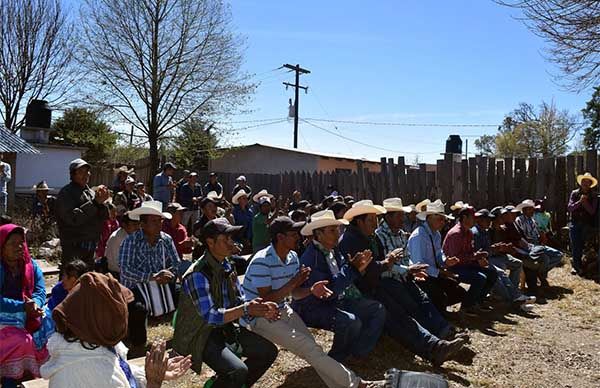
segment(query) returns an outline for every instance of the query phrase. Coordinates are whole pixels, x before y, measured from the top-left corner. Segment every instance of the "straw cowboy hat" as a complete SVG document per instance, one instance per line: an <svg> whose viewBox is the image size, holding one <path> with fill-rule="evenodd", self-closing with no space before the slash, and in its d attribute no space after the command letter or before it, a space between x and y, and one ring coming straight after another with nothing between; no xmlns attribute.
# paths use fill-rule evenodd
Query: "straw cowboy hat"
<svg viewBox="0 0 600 388"><path fill-rule="evenodd" d="M346 225L350 222L344 219L336 219L333 210L324 210L314 213L310 218L310 222L305 225L301 230L301 234L305 236L309 236L313 235L313 231L317 229L323 228L329 226L333 226Z"/></svg>
<svg viewBox="0 0 600 388"><path fill-rule="evenodd" d="M140 221L140 216L145 215L153 215L168 219L172 218L171 214L167 212L163 212L162 205L161 201L144 201L139 208L137 208L128 212L129 218L136 221Z"/></svg>
<svg viewBox="0 0 600 388"><path fill-rule="evenodd" d="M236 205L239 204L239 199L244 196L248 198L248 194L244 189L240 190L232 197L232 203Z"/></svg>
<svg viewBox="0 0 600 388"><path fill-rule="evenodd" d="M274 199L274 197L271 193L270 195L266 189L262 189L252 197L252 200L255 202L259 202L261 197L269 197L270 199Z"/></svg>
<svg viewBox="0 0 600 388"><path fill-rule="evenodd" d="M115 173L119 174L120 173L125 173L129 174L133 172L134 171L133 167L130 171L126 165L124 165L118 168L115 168L113 169Z"/></svg>
<svg viewBox="0 0 600 388"><path fill-rule="evenodd" d="M458 201L451 205L450 208L453 211L461 209L466 207L470 207L471 206L467 203L462 202L464 201Z"/></svg>
<svg viewBox="0 0 600 388"><path fill-rule="evenodd" d="M454 217L450 216L445 213L445 205L439 198L437 200L428 204L426 210L422 211L417 214L417 218L424 221L428 215L442 215L450 219L454 219Z"/></svg>
<svg viewBox="0 0 600 388"><path fill-rule="evenodd" d="M535 203L533 200L529 199L524 199L520 204L516 206L516 210L520 211L522 212L524 208L530 208L528 207L535 208Z"/></svg>
<svg viewBox="0 0 600 388"><path fill-rule="evenodd" d="M384 214L387 212L385 208L378 205L374 205L371 200L362 200L353 204L353 205L349 210L345 212L343 218L348 221L352 221L354 217L365 214L374 214L379 215Z"/></svg>
<svg viewBox="0 0 600 388"><path fill-rule="evenodd" d="M428 199L424 199L424 200L416 204L415 207L417 212L421 212L423 210L421 209L427 206L427 205L431 203L432 202Z"/></svg>
<svg viewBox="0 0 600 388"><path fill-rule="evenodd" d="M217 192L215 191L211 191L207 193L206 198L208 198L212 200L218 200L222 198L222 194L217 194Z"/></svg>
<svg viewBox="0 0 600 388"><path fill-rule="evenodd" d="M38 191L49 191L50 189L46 181L44 180L33 186L33 190L37 192Z"/></svg>
<svg viewBox="0 0 600 388"><path fill-rule="evenodd" d="M393 198L384 199L383 202L383 206L386 210L388 212L401 212L410 213L413 209L409 206L403 206L402 200L400 198L395 197Z"/></svg>
<svg viewBox="0 0 600 388"><path fill-rule="evenodd" d="M590 187L594 187L597 186L598 182L599 181L588 172L584 173L586 174L578 175L577 178L577 182L580 186L583 179L587 179L591 181L592 183Z"/></svg>

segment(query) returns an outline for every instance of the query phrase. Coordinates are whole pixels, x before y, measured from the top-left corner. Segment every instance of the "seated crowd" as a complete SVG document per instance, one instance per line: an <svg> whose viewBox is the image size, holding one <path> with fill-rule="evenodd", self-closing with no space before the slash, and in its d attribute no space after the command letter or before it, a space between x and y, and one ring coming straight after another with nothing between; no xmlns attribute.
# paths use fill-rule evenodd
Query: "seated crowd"
<svg viewBox="0 0 600 388"><path fill-rule="evenodd" d="M217 373L210 381L213 387L250 387L258 381L277 359L279 345L311 365L327 387L384 387L384 380L368 381L357 375L350 367L367 359L384 333L397 345L438 367L450 360L457 360L470 343L469 331L450 322L454 316L486 318L487 313L503 304L515 313L528 314L544 299L549 272L561 264L564 254L551 246L552 229L542 201L524 200L518 204L478 210L460 201L450 206L450 214L440 199L405 206L400 198L388 198L380 205L339 195L331 186L329 195L319 204L311 204L296 190L286 204L264 189L253 193L244 176L238 178L229 203L215 173L203 187L197 181L197 173L187 172L179 183L172 179L177 167L168 162L154 180L153 198L146 194L144 184L136 183L127 167L118 169L112 192L105 186L89 188L90 165L78 158L69 165L71 180L52 201L51 211L42 202L47 185L41 181L35 199L45 219L57 222L62 247L61 278L47 301L43 273L28 251L25 228L10 223L0 226L0 373L3 387L15 387L19 380L40 377L50 380L50 387L154 387L183 375L189 368L199 374L204 363ZM582 249L598 208L595 177L586 175L577 180L581 187L572 193L568 211L572 212L571 241L574 274L580 274ZM170 358L164 342L155 343L147 352L148 318L173 314L173 353L178 354ZM333 332L331 349L324 349L315 340L308 327ZM145 355L145 368L130 364L125 360Z"/></svg>

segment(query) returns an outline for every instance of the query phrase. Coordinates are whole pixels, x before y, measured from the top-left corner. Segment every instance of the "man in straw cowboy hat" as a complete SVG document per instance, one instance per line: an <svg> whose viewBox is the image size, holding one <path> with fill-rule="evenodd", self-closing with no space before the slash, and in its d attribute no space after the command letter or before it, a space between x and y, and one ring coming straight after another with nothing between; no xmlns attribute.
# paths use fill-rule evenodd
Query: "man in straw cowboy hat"
<svg viewBox="0 0 600 388"><path fill-rule="evenodd" d="M125 182L126 180L134 170L133 169L129 170L127 166L124 165L120 167L113 170L116 174L116 175L113 181L111 188L115 193L125 190Z"/></svg>
<svg viewBox="0 0 600 388"><path fill-rule="evenodd" d="M139 207L127 213L130 219L140 221L140 229L127 236L122 243L119 251L120 277L120 283L132 290L135 300L129 304L129 340L132 345L132 353L137 353L143 350L147 339L146 327L147 323L147 316L150 310L138 285L154 281L161 285L168 284L175 303L177 298L178 291L175 283L175 279L180 262L172 237L162 231L163 219L170 220L173 215L162 211L162 203L158 201L146 201Z"/></svg>
<svg viewBox="0 0 600 388"><path fill-rule="evenodd" d="M427 277L424 281L419 283L419 287L424 290L440 312L446 314L446 307L464 301L466 292L456 280L456 275L448 270L449 266L456 263L456 258L446 258L442 250L442 241L441 232L450 216L445 214L444 204L439 199L426 206L425 210L418 213L417 217L423 223L410 235L407 246L410 256L411 262L416 263L427 264Z"/></svg>
<svg viewBox="0 0 600 388"><path fill-rule="evenodd" d="M411 207L404 207L400 198L388 198L383 201L383 205L387 212L384 214L376 233L386 254L396 249L402 249L401 259L390 270L381 274L382 278L389 278L395 281L388 288L396 297L398 302L404 307L408 314L435 334L445 338L450 336L455 330L439 312L426 294L420 289L418 284L426 280L428 264L415 264L411 263L407 246L409 235L401 229L405 212L410 211Z"/></svg>
<svg viewBox="0 0 600 388"><path fill-rule="evenodd" d="M44 220L48 220L54 216L54 212L56 197L49 195L50 188L46 181L41 181L33 187L35 194L33 201L32 214L34 218L40 218Z"/></svg>
<svg viewBox="0 0 600 388"><path fill-rule="evenodd" d="M277 211L273 211L273 204L274 196L265 189L263 189L253 196L253 201L258 204L258 213L254 216L252 224L252 248L254 253L268 246L270 242L270 238L268 230L268 226L277 216Z"/></svg>
<svg viewBox="0 0 600 388"><path fill-rule="evenodd" d="M362 251L347 259L337 249L340 232L340 226L349 224L345 219L337 219L331 210L323 210L312 215L311 220L301 231L302 235L312 238L301 258L302 265L311 271L305 286L313 287L325 281L332 294L322 298L314 295L294 300L292 306L308 326L328 330L334 332L333 344L328 356L340 362L344 362L350 357L364 359L374 348L383 330L386 316L385 309L380 302L364 297L353 282L361 277L373 257L369 250Z"/></svg>
<svg viewBox="0 0 600 388"><path fill-rule="evenodd" d="M454 358L468 340L462 337L449 341L440 338L443 334L439 332L435 334L422 325L409 314L404 306L398 301L397 294L402 289L396 280L389 278L380 278L383 272L391 270L402 254L401 250L397 249L385 255L378 239L375 235L377 224L377 216L386 213L386 209L381 206L375 205L369 200L363 200L355 203L344 215L344 219L350 222L341 238L339 247L342 254L352 256L361 251L368 250L372 251L373 259L366 268L364 276L357 279L356 283L361 293L373 297L385 306L387 313L385 330L387 334L411 351L436 365L440 365L447 360Z"/></svg>
<svg viewBox="0 0 600 388"><path fill-rule="evenodd" d="M563 253L556 249L542 244L540 240L540 233L537 224L533 218L535 205L534 201L530 199L525 199L515 208L522 213L516 219L514 223L517 229L528 244L529 251L535 248L542 252L544 265L542 270L538 273L542 286L548 287L547 275L550 270L560 265L563 257Z"/></svg>
<svg viewBox="0 0 600 388"><path fill-rule="evenodd" d="M71 182L65 186L59 191L56 202L56 216L62 250L61 264L65 264L75 258L82 259L92 270L94 263L94 255L101 234L104 221L110 216L105 202L111 197L108 188L103 185L98 186L94 191L88 185L91 167L84 159L75 159L69 163L69 170Z"/></svg>
<svg viewBox="0 0 600 388"><path fill-rule="evenodd" d="M449 230L443 242L443 249L445 256L456 260L446 261L449 270L458 276L457 280L470 286L465 298L461 304L461 311L467 314L475 315L488 310L482 305L497 280L498 276L496 270L490 266L488 259L488 252L481 250L475 251L473 243L473 234L471 229L475 224L475 209L469 206L465 206L458 211L458 217L456 225Z"/></svg>
<svg viewBox="0 0 600 388"><path fill-rule="evenodd" d="M351 371L336 360L331 353L327 355L317 343L301 318L290 306L289 299L302 301L311 298L318 300L329 299L334 294L327 286L329 281L306 282L312 272L309 267L301 266L296 251L300 236L298 232L305 226L306 222L293 222L289 217L279 216L269 226L272 239L271 245L257 253L251 261L244 279L244 289L247 301L258 297L277 303L282 317L275 322L262 318L255 318L245 322L252 331L287 349L312 365L328 387L352 387L367 386L368 382L364 382ZM375 342L379 336L380 329L375 338L370 340Z"/></svg>
<svg viewBox="0 0 600 388"><path fill-rule="evenodd" d="M182 355L192 355L192 369L199 374L204 362L218 374L212 386L239 388L243 386L250 387L265 373L275 360L278 352L277 347L268 340L245 327L236 323L242 318L249 322L254 318L263 317L271 321L278 320L280 314L276 303L257 298L245 301L244 294L234 267L230 261L234 246L233 236L241 230L241 226L233 226L224 218L216 218L204 225L201 234L202 242L207 248L202 257L193 263L183 276L181 297L174 325L173 348ZM241 358L246 357L245 363Z"/></svg>
<svg viewBox="0 0 600 388"><path fill-rule="evenodd" d="M126 212L134 209L139 202L139 198L135 190L135 180L131 177L127 177L124 183L124 189L115 194L113 199L113 203L117 209L118 219L120 220L124 214Z"/></svg>
<svg viewBox="0 0 600 388"><path fill-rule="evenodd" d="M597 179L588 172L577 176L577 181L580 187L571 192L568 205L568 210L570 214L570 235L572 255L572 266L574 274L582 274L582 255L586 239L590 237L593 230L598 227L598 194L596 190L598 183ZM598 262L600 267L600 259Z"/></svg>
<svg viewBox="0 0 600 388"><path fill-rule="evenodd" d="M243 175L241 175L236 178L236 184L232 191L232 196L234 195L241 190L243 190L247 193L248 197L252 195L252 189L247 183L246 177Z"/></svg>
<svg viewBox="0 0 600 388"><path fill-rule="evenodd" d="M252 239L252 226L254 214L249 205L249 195L251 194L242 189L235 193L232 199L232 204L234 205L232 213L234 220L234 224L238 226L243 226L244 228L243 232L238 237L238 242L242 244L246 252L250 253L252 249L251 243Z"/></svg>

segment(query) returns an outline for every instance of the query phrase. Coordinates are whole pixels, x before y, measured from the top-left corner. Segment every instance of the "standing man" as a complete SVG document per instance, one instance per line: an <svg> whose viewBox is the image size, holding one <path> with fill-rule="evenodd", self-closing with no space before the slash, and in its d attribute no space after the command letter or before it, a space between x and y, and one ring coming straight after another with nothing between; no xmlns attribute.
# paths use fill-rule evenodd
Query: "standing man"
<svg viewBox="0 0 600 388"><path fill-rule="evenodd" d="M33 203L32 214L34 218L39 218L45 222L48 222L54 217L56 197L48 194L50 189L46 181L42 181L34 186L35 194Z"/></svg>
<svg viewBox="0 0 600 388"><path fill-rule="evenodd" d="M134 209L137 203L141 202L135 191L135 180L131 177L127 177L124 183L124 189L116 194L113 199L113 203L116 207L119 221L126 212Z"/></svg>
<svg viewBox="0 0 600 388"><path fill-rule="evenodd" d="M223 193L223 187L219 181L218 183L218 177L216 173L215 172L211 172L209 176L209 180L204 186L204 190L202 192L207 193L214 191L220 199Z"/></svg>
<svg viewBox="0 0 600 388"><path fill-rule="evenodd" d="M232 196L236 194L238 191L243 190L247 193L248 197L252 195L252 189L247 183L246 177L244 175L240 175L240 176L236 178L236 185L233 190L232 192Z"/></svg>
<svg viewBox="0 0 600 388"><path fill-rule="evenodd" d="M202 187L197 181L198 174L194 172L190 172L188 177L188 181L179 189L179 202L183 207L187 208L183 214L181 222L187 229L189 231L193 230L191 228L199 218L199 204L202 198Z"/></svg>
<svg viewBox="0 0 600 388"><path fill-rule="evenodd" d="M308 287L304 284L312 272L309 267L301 266L296 251L300 237L298 232L306 222L293 222L290 218L283 216L275 219L270 226L272 244L255 255L247 269L243 285L247 300L260 297L264 300L277 303L282 317L276 321L270 321L264 318L254 318L247 322L252 331L287 349L310 364L316 371L328 387L356 387L367 386L367 384L336 360L332 355L328 356L318 344L300 317L290 306L289 299L302 300L312 297L318 301L331 298L334 294L326 287L327 281L312 282ZM351 343L356 349L367 354L376 343L382 328L385 311L380 305L379 327L376 332L369 331L367 327L363 327L365 334L361 340L355 337L341 339ZM342 342L338 337L333 344ZM328 317L333 318L332 313Z"/></svg>
<svg viewBox="0 0 600 388"><path fill-rule="evenodd" d="M8 195L7 186L11 179L11 168L9 164L3 161L4 155L3 153L0 153L0 215L6 214L7 210L7 199Z"/></svg>
<svg viewBox="0 0 600 388"><path fill-rule="evenodd" d="M272 212L272 201L275 197L264 190L262 190L253 197L254 202L258 203L258 213L254 216L252 226L252 248L254 253L268 246L270 242L270 238L268 230L268 225L274 220L277 215L277 212Z"/></svg>
<svg viewBox="0 0 600 388"><path fill-rule="evenodd" d="M159 201L163 204L163 208L166 208L171 201L173 195L173 191L176 185L172 177L177 167L172 162L166 162L163 166L162 172L156 175L153 180L153 196L155 200Z"/></svg>
<svg viewBox="0 0 600 388"><path fill-rule="evenodd" d="M94 265L94 256L101 234L104 221L108 219L109 215L108 208L105 203L109 197L109 192L107 186L101 185L94 191L88 186L91 166L82 159L75 159L70 163L69 168L71 182L61 189L56 199L56 216L62 250L61 266L75 259L79 259L83 261L92 269Z"/></svg>
<svg viewBox="0 0 600 388"><path fill-rule="evenodd" d="M571 192L568 206L568 210L571 216L570 229L570 235L572 254L572 274L582 275L582 256L586 237L590 236L595 225L596 227L598 207L598 194L594 188L598 185L598 180L589 173L577 176L577 182L581 187Z"/></svg>
<svg viewBox="0 0 600 388"><path fill-rule="evenodd" d="M244 385L249 388L264 374L276 359L278 350L270 341L242 326L236 324L241 317L248 321L258 317L263 317L270 321L275 321L280 317L276 303L264 301L260 298L246 301L234 267L229 261L234 248L232 235L242 228L233 226L224 218L217 218L204 225L201 235L207 249L200 259L195 262L183 276L181 298L174 327L173 348L182 355L192 355L192 369L199 374L204 362L218 374L212 387L240 388ZM240 357L246 357L245 363Z"/></svg>

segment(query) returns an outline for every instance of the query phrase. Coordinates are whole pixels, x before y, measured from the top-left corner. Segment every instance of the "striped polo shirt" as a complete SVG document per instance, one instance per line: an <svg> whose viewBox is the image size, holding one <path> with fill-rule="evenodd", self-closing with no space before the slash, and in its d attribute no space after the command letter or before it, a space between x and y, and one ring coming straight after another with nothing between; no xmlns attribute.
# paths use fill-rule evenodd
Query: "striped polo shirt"
<svg viewBox="0 0 600 388"><path fill-rule="evenodd" d="M287 283L298 273L300 265L298 256L295 251L290 251L287 256L285 262L280 259L273 245L272 244L267 247L257 252L251 261L246 271L243 284L243 288L245 293L245 300L249 301L259 296L257 289L264 287L270 287L273 291L281 288ZM284 300L278 302L279 307L282 307L286 301Z"/></svg>

